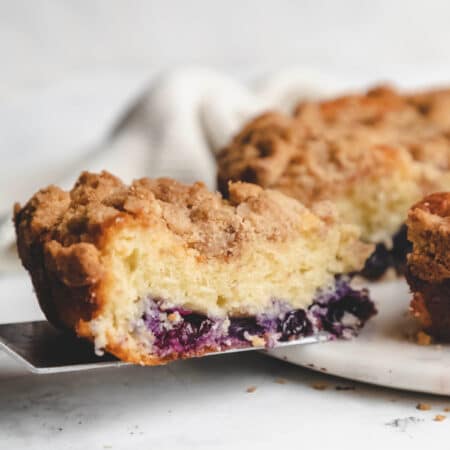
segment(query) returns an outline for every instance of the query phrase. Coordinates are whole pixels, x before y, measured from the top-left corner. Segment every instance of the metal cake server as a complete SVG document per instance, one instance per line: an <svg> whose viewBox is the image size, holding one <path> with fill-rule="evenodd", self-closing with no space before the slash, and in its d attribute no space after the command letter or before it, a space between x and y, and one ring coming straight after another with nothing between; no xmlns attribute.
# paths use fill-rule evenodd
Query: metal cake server
<svg viewBox="0 0 450 450"><path fill-rule="evenodd" d="M48 321L33 321L7 324L0 324L0 348L19 362L29 371L35 374L47 374L78 371L111 367L120 367L132 364L121 361L106 352L103 356L97 356L91 343L55 328ZM276 347L317 343L326 341L330 339L328 333L319 333L319 334L292 341L277 344ZM251 347L243 349L234 349L218 352L210 353L205 356L233 353L254 350L264 350L264 347Z"/></svg>

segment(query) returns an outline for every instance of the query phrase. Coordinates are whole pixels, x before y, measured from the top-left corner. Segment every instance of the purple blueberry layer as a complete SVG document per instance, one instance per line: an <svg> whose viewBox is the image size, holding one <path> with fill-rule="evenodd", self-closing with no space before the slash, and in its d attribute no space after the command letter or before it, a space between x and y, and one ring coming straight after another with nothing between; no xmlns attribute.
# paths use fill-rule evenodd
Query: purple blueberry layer
<svg viewBox="0 0 450 450"><path fill-rule="evenodd" d="M350 286L350 279L345 277L337 277L333 290L318 291L315 301L306 309L292 310L287 303L273 299L270 311L261 315L249 317L212 318L186 309L165 307L164 301L149 298L143 318L146 328L151 331L154 337L152 344L153 352L161 357L194 355L207 351L217 351L233 348L242 348L254 345L270 347L278 343L309 336L324 331L333 338L354 336L367 320L377 312L369 297L367 289L356 290Z"/></svg>
<svg viewBox="0 0 450 450"><path fill-rule="evenodd" d="M412 245L407 238L407 229L405 224L399 230L392 238L392 247L388 248L384 243L378 243L376 246L374 251L367 260L363 269L360 274L369 280L375 281L383 276L387 269L394 268L397 274L401 275L404 273L406 265L406 256L412 249Z"/></svg>

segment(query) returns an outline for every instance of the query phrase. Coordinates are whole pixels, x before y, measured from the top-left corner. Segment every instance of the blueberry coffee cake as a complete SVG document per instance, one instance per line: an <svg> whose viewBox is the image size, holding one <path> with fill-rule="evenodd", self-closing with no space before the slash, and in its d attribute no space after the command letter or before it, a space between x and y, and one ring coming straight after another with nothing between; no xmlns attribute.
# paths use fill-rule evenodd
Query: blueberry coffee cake
<svg viewBox="0 0 450 450"><path fill-rule="evenodd" d="M321 102L307 102L299 104L292 116L274 112L263 114L247 124L225 149L218 154L218 187L226 197L230 181L245 181L280 191L299 200L308 207L321 200L332 200L344 221L361 227L363 240L376 245L374 252L368 259L362 272L366 278L376 279L382 276L388 268L395 268L398 274L403 272L406 255L410 249L404 225L409 207L425 195L437 191L450 189L450 91L432 91L415 95L402 95L388 87L377 87L362 95L352 95Z"/></svg>
<svg viewBox="0 0 450 450"><path fill-rule="evenodd" d="M450 193L435 193L426 197L410 209L407 221L408 237L414 246L412 252L408 255L406 277L413 294L411 306L414 315L418 318L426 332L441 340L450 341Z"/></svg>
<svg viewBox="0 0 450 450"><path fill-rule="evenodd" d="M218 193L209 192L202 183L186 185L170 179L140 179L127 186L109 173L94 174L82 173L70 193L53 185L36 193L23 208L16 204L14 217L20 258L31 276L41 306L49 321L94 342L97 351L106 350L126 361L151 365L226 349L273 345L322 331L334 337L351 337L376 311L365 289L358 290L350 284L351 274L359 270L373 247L360 241L357 226L341 224L331 204L324 202L309 210L296 200L276 191L241 182L229 183L227 201Z"/></svg>

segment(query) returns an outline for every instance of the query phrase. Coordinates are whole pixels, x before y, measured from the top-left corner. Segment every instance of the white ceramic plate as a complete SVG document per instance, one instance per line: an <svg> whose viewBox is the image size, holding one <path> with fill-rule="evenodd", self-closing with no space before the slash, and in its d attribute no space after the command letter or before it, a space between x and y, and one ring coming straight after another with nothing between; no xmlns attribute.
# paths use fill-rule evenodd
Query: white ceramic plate
<svg viewBox="0 0 450 450"><path fill-rule="evenodd" d="M370 289L379 311L378 315L369 322L357 338L349 341L336 341L317 345L288 347L268 352L271 356L305 367L354 380L390 387L446 395L450 395L450 345L439 345L419 346L411 337L417 329L414 320L407 314L410 295L405 281L399 280L370 285Z"/></svg>

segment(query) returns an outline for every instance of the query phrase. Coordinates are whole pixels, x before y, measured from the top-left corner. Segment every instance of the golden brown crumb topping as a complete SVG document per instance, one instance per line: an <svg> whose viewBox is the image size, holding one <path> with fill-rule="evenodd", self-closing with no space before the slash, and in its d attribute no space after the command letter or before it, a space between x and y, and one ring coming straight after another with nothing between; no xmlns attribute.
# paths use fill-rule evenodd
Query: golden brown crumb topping
<svg viewBox="0 0 450 450"><path fill-rule="evenodd" d="M223 200L220 194L208 191L202 183L186 185L170 179L139 179L128 186L109 173L94 174L85 172L80 176L71 192L66 192L55 186L51 186L38 192L23 208L16 204L15 211L15 223L21 238L21 247L19 251L26 268L30 265L29 259L34 256L29 250L36 243L46 242L45 251L48 256L47 261L61 277L67 285L76 286L91 284L101 277L101 266L98 261L99 255L97 249L104 227L114 222L125 221L127 217L138 218L145 223L166 227L185 242L186 246L196 249L205 257L230 257L239 253L239 246L256 238L278 241L286 240L302 227L315 226L321 227L335 220L333 213L327 205L317 209L324 222L311 213L298 202L275 191L265 191L261 187L244 183L235 183L230 185L228 201Z"/></svg>
<svg viewBox="0 0 450 450"><path fill-rule="evenodd" d="M190 185L185 185L171 179L142 179L134 181L130 186L124 184L117 178L107 172L103 172L99 175L85 172L80 177L71 191L66 192L55 186L51 186L38 192L23 209L16 204L16 216L29 225L30 240L38 236L50 232L53 239L66 246L79 242L95 242L98 233L105 224L128 215L146 217L147 220L156 220L164 222L171 231L179 235L189 243L215 255L222 252L217 246L227 246L238 237L238 233L257 233L269 239L285 239L298 225L300 215L308 213L306 209L299 203L276 192L265 191L258 186L244 183L235 183L230 186L229 201L224 201L219 193L211 192L200 182ZM214 235L221 241L214 244L205 242Z"/></svg>
<svg viewBox="0 0 450 450"><path fill-rule="evenodd" d="M438 170L448 170L450 166L450 91L437 91L416 95L401 95L392 89L381 86L363 95L344 96L334 100L321 102L306 102L299 105L292 117L276 113L267 113L249 123L218 156L218 177L220 190L226 192L227 180L242 180L277 189L300 200L307 205L322 199L332 199L351 186L356 186L369 177L381 177L392 173L393 169L412 172L423 164ZM425 173L410 173L426 191L432 190L433 180Z"/></svg>

